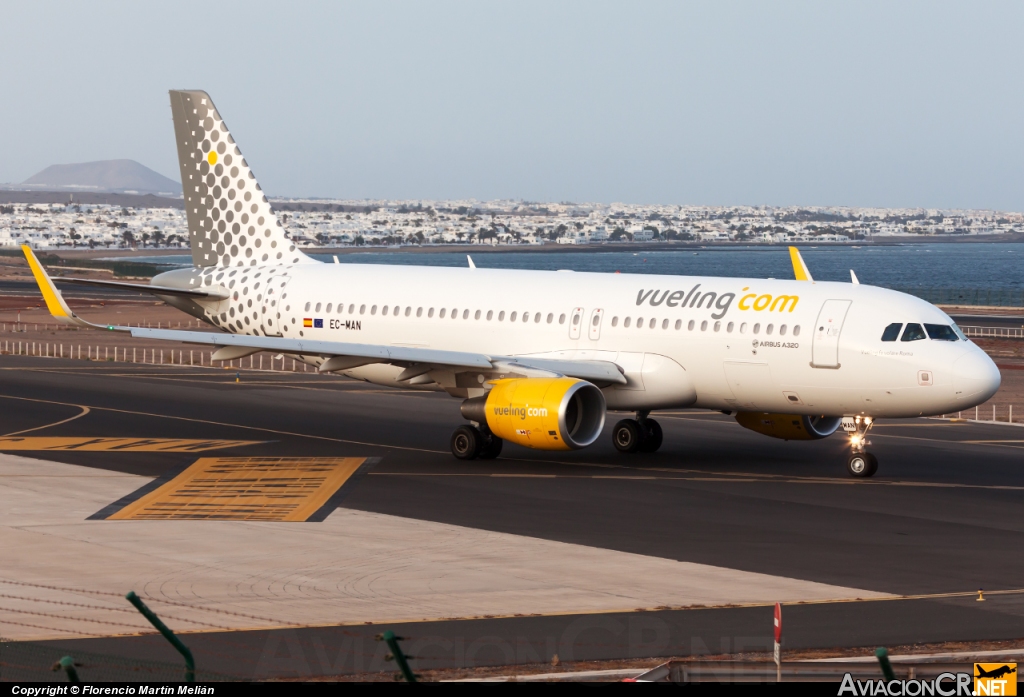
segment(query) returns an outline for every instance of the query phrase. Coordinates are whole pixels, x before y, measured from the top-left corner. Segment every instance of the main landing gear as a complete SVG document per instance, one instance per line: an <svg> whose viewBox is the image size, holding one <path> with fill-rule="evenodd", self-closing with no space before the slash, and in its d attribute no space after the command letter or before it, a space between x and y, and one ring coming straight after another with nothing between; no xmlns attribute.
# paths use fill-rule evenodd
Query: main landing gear
<svg viewBox="0 0 1024 697"><path fill-rule="evenodd" d="M624 419L615 424L612 432L613 444L618 451L625 453L645 452L649 453L657 451L661 447L663 440L663 432L659 423L648 417L649 412L642 411L637 413L637 419Z"/></svg>
<svg viewBox="0 0 1024 697"><path fill-rule="evenodd" d="M452 435L450 444L452 453L456 458L466 460L479 459L495 459L502 451L503 441L489 432L485 432L472 425L464 425L457 428Z"/></svg>
<svg viewBox="0 0 1024 697"><path fill-rule="evenodd" d="M844 419L844 429L850 433L850 443L852 450L847 463L847 469L850 476L861 478L867 478L872 476L878 471L878 462L875 456L865 450L865 446L870 445L870 441L867 440L867 434L873 424L873 418L857 416L853 418L853 424L848 423L848 419Z"/></svg>

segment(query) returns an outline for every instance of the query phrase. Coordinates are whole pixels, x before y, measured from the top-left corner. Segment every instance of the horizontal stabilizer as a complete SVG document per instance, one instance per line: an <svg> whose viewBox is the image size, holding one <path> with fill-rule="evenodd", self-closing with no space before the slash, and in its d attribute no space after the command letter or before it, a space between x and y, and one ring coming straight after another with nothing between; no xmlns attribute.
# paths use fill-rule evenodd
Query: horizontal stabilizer
<svg viewBox="0 0 1024 697"><path fill-rule="evenodd" d="M56 321L65 324L96 328L113 329L117 328L97 325L80 318L72 311L28 244L21 247L49 311Z"/></svg>
<svg viewBox="0 0 1024 697"><path fill-rule="evenodd" d="M167 295L191 297L218 300L228 298L227 292L218 292L176 288L165 286L160 286L113 281L62 277L57 280L61 282L67 282L76 284L115 289L137 291L157 295Z"/></svg>

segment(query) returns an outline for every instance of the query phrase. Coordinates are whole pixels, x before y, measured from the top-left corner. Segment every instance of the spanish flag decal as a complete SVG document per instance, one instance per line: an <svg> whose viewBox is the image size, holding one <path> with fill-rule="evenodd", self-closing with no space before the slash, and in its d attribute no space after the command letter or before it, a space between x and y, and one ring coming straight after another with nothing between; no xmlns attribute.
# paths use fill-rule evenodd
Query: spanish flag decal
<svg viewBox="0 0 1024 697"><path fill-rule="evenodd" d="M307 328L311 328L313 326L313 322L312 318L304 318L303 321L303 326Z"/></svg>

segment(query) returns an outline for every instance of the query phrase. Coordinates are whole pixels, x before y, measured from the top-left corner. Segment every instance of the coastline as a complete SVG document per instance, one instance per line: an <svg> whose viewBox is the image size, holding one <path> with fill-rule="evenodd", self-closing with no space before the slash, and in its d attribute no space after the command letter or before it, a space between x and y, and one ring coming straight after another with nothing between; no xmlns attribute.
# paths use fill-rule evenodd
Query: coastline
<svg viewBox="0 0 1024 697"><path fill-rule="evenodd" d="M497 253L536 253L549 254L572 253L619 253L623 252L644 253L672 251L696 251L704 249L718 251L776 251L792 246L784 243L690 242L667 242L635 243L631 242L578 245L547 244L543 245L490 245L472 244L385 246L354 246L301 248L307 254L342 255L386 253L422 254L459 253L474 255ZM893 236L882 239L860 240L853 243L795 243L800 249L817 248L837 248L903 246L922 244L953 244L1024 243L1024 233L950 237L926 236ZM187 248L100 249L53 249L46 252L68 259L128 258L181 255L190 253Z"/></svg>

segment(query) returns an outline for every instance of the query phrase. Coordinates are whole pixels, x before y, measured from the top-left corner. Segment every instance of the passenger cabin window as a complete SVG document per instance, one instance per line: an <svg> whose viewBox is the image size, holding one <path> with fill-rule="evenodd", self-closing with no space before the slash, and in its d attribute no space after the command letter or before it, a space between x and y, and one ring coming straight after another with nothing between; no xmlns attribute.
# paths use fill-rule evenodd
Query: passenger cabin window
<svg viewBox="0 0 1024 697"><path fill-rule="evenodd" d="M896 341L903 326L903 323L892 323L886 327L882 334L881 341L886 342L894 342Z"/></svg>
<svg viewBox="0 0 1024 697"><path fill-rule="evenodd" d="M631 323L631 318L627 316L624 320L623 324L624 328L629 328Z"/></svg>
<svg viewBox="0 0 1024 697"><path fill-rule="evenodd" d="M564 324L566 316L564 313L559 315L559 325Z"/></svg>
<svg viewBox="0 0 1024 697"><path fill-rule="evenodd" d="M949 341L957 341L959 338L950 325L925 324L924 326L929 337L934 340Z"/></svg>
<svg viewBox="0 0 1024 697"><path fill-rule="evenodd" d="M333 303L328 303L325 310L326 313L330 313L333 305Z"/></svg>
<svg viewBox="0 0 1024 697"><path fill-rule="evenodd" d="M906 342L920 340L927 338L923 328L920 324L912 323L907 325L901 338L901 342Z"/></svg>
<svg viewBox="0 0 1024 697"><path fill-rule="evenodd" d="M315 312L317 312L319 313L321 309L321 303L318 302L315 307Z"/></svg>
<svg viewBox="0 0 1024 697"><path fill-rule="evenodd" d="M800 327L801 326L797 325L793 327L793 336L799 336L800 332Z"/></svg>
<svg viewBox="0 0 1024 697"><path fill-rule="evenodd" d="M311 307L311 302L307 302L305 305L305 311L309 311Z"/></svg>
<svg viewBox="0 0 1024 697"><path fill-rule="evenodd" d="M618 318L619 317L615 316L612 318L611 325L613 327L617 327L618 323Z"/></svg>

